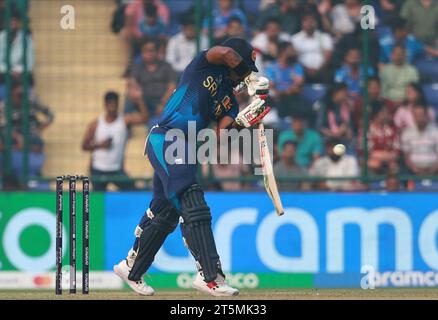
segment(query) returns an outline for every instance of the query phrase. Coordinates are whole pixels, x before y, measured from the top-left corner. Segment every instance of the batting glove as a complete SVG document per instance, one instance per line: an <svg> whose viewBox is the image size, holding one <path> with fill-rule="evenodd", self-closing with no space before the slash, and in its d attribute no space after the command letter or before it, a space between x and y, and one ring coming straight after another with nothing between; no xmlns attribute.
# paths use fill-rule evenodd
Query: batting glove
<svg viewBox="0 0 438 320"><path fill-rule="evenodd" d="M270 111L270 107L264 106L265 100L257 98L252 101L250 105L249 105L239 112L235 120L239 126L249 128L261 121L266 115Z"/></svg>
<svg viewBox="0 0 438 320"><path fill-rule="evenodd" d="M265 77L259 77L253 72L248 76L246 77L244 81L247 86L248 94L251 98L252 97L257 94L258 95L266 95L266 97L269 93L269 81L270 80Z"/></svg>

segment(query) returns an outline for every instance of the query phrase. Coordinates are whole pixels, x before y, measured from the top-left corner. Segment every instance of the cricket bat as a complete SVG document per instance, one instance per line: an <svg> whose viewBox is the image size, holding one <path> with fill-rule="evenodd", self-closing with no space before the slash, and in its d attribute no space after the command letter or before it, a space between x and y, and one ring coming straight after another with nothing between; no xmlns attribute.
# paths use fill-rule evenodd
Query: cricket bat
<svg viewBox="0 0 438 320"><path fill-rule="evenodd" d="M260 151L261 163L264 176L264 185L266 190L272 201L278 215L280 216L284 214L284 210L282 204L279 194L274 174L271 160L271 156L269 152L269 148L267 142L264 125L261 121L259 124L259 137Z"/></svg>

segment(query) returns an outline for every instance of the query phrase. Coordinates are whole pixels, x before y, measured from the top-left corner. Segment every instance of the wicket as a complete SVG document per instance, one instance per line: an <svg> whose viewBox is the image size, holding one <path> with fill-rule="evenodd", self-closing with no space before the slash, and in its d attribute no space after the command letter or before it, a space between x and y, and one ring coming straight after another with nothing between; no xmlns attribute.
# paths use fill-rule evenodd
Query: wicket
<svg viewBox="0 0 438 320"><path fill-rule="evenodd" d="M82 294L89 294L89 178L85 176L69 176L59 176L56 180L56 266L55 293L58 295L62 294L62 277L63 239L63 184L66 179L69 183L69 222L70 226L69 235L69 243L70 255L69 259L70 267L70 286L69 291L72 295L76 293L76 257L77 253L76 246L76 228L77 224L76 217L76 184L77 180L82 180L82 194L83 198L82 211L82 243L83 247L82 254Z"/></svg>

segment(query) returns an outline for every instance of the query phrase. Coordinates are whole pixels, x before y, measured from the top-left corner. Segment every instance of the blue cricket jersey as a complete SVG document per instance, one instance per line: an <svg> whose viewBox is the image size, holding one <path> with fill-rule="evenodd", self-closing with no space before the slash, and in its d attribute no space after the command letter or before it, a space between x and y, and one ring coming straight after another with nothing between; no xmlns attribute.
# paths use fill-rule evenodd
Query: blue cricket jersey
<svg viewBox="0 0 438 320"><path fill-rule="evenodd" d="M184 71L178 84L174 92L167 102L158 122L159 127L166 129L171 129L175 128L180 129L187 135L188 121L196 121L196 133L205 128L213 121L217 121L227 115L235 119L239 110L237 102L233 94L233 87L229 75L229 69L225 66L212 64L207 61L206 55L207 51L203 51L194 58Z"/></svg>

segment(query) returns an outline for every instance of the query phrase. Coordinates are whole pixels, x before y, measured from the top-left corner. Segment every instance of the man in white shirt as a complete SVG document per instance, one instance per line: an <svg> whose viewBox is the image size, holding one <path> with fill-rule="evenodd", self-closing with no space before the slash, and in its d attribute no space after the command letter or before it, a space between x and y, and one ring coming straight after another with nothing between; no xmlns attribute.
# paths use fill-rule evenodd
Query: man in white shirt
<svg viewBox="0 0 438 320"><path fill-rule="evenodd" d="M24 70L23 59L24 52L23 43L23 38L26 37L27 45L27 50L25 54L27 57L27 67L29 72L33 72L34 62L34 48L32 38L30 34L25 35L21 29L22 27L22 20L19 12L13 12L10 24L11 32L11 50L10 54L11 70L13 77L18 79ZM7 30L0 31L0 74L4 75L7 70L7 58L6 54L7 42Z"/></svg>
<svg viewBox="0 0 438 320"><path fill-rule="evenodd" d="M184 18L181 22L182 31L171 37L169 40L166 52L166 60L172 67L175 71L181 74L194 57L196 54L196 32L195 25L194 21L190 18ZM206 49L208 45L207 40L205 36L201 36L201 43L200 41L201 50Z"/></svg>
<svg viewBox="0 0 438 320"><path fill-rule="evenodd" d="M317 18L311 13L305 13L302 18L302 31L292 36L291 40L294 47L298 54L298 60L305 67L306 82L316 83L319 82L327 82L330 76L327 69L331 59L333 50L333 41L330 35L322 32L317 29Z"/></svg>
<svg viewBox="0 0 438 320"><path fill-rule="evenodd" d="M144 125L148 117L148 113L142 97L143 93L140 86L137 83L135 87L131 90L130 97L139 107L139 112L122 115L118 112L119 106L119 96L117 92L110 91L105 94L104 101L105 113L101 115L89 124L82 142L82 147L83 151L91 152L91 163L90 167L93 183L94 191L105 191L107 187L108 183L114 183L121 190L135 190L135 185L129 178L123 169L124 163L125 149L128 137L128 127L135 125ZM119 179L124 177L125 180Z"/></svg>
<svg viewBox="0 0 438 320"><path fill-rule="evenodd" d="M251 43L255 50L257 54L256 63L259 73L263 74L264 68L268 62L276 60L278 56L278 46L280 42L290 42L290 35L286 33L282 32L281 26L279 20L275 18L271 18L266 21L264 28L264 31L256 35L253 39Z"/></svg>
<svg viewBox="0 0 438 320"><path fill-rule="evenodd" d="M320 158L316 160L310 169L309 172L311 176L329 178L352 177L360 176L360 168L357 160L354 156L343 154L345 155L337 155L334 150L334 146L341 143L336 139L329 139L326 143L326 156ZM339 190L344 191L358 190L361 185L357 182L352 180L327 180L319 183L319 188L324 190L339 191Z"/></svg>
<svg viewBox="0 0 438 320"><path fill-rule="evenodd" d="M438 173L438 130L434 123L429 122L428 112L426 107L421 105L416 105L412 111L414 116L415 126L406 128L402 133L401 145L404 155L405 163L409 170L411 172L418 175L432 175Z"/></svg>

